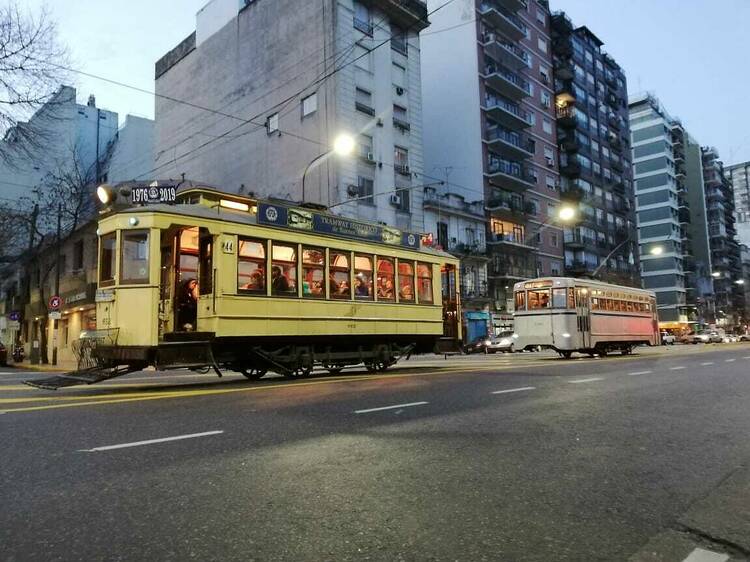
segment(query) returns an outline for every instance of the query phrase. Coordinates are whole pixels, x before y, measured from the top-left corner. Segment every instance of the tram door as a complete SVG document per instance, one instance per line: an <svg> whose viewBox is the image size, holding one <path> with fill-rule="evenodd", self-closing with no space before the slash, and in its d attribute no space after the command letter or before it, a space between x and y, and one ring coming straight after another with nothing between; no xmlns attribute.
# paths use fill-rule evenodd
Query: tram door
<svg viewBox="0 0 750 562"><path fill-rule="evenodd" d="M576 315L578 338L581 348L586 349L591 347L590 305L588 288L576 287Z"/></svg>
<svg viewBox="0 0 750 562"><path fill-rule="evenodd" d="M443 310L443 336L456 340L460 340L459 321L459 302L457 278L457 271L455 266L451 264L444 264L441 269L441 279Z"/></svg>

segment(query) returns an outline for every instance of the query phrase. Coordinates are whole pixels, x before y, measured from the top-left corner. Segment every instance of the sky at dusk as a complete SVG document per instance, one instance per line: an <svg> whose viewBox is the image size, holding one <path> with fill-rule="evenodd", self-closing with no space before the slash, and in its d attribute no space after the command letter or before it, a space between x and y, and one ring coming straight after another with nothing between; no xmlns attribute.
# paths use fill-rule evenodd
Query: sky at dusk
<svg viewBox="0 0 750 562"><path fill-rule="evenodd" d="M679 118L699 144L717 146L725 163L750 160L750 116L745 97L750 89L749 55L746 31L750 16L750 0L551 0L552 11L565 10L576 25L587 25L605 44L603 48L619 62L627 74L629 93L648 91L657 95L671 115ZM36 10L45 4L57 22L61 40L68 45L77 69L153 91L154 62L195 29L195 14L207 0L131 0L124 2L93 0L58 0L46 3L39 0L26 0L20 3ZM127 113L153 118L154 101L152 96L79 75L74 80L81 103L93 92L99 106L119 113L121 123Z"/></svg>

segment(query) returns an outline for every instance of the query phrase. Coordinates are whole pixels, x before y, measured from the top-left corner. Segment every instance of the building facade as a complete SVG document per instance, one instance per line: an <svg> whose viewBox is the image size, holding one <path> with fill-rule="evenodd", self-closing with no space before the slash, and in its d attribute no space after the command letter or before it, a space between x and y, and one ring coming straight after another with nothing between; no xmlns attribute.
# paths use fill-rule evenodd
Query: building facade
<svg viewBox="0 0 750 562"><path fill-rule="evenodd" d="M552 15L551 27L554 62L555 98L558 138L560 149L561 199L579 208L579 224L565 229L565 272L571 276L595 276L609 282L640 287L631 161L627 101L627 85L624 73L614 59L602 50L602 41L585 26L576 27L563 12Z"/></svg>
<svg viewBox="0 0 750 562"><path fill-rule="evenodd" d="M155 63L156 92L194 105L156 98L156 178L174 178L184 175L232 191L326 205L342 215L387 223L397 228L424 231L422 178L423 162L419 31L428 26L426 5L418 0L326 0L318 3L301 0L212 0L198 13L195 32ZM357 152L349 157L326 156L338 136L345 133L357 139Z"/></svg>
<svg viewBox="0 0 750 562"><path fill-rule="evenodd" d="M734 193L735 215L738 241L742 244L750 246L750 161L725 167L725 172L727 177L731 183Z"/></svg>
<svg viewBox="0 0 750 562"><path fill-rule="evenodd" d="M550 221L559 206L559 178L554 117L549 7L546 1L494 0L456 0L431 16L434 32L423 39L422 61L426 173L435 174L446 183L435 190L441 199L457 198L483 212L467 216L464 209L436 205L425 199L426 229L462 258L469 311L484 310L492 314L495 332L512 326L512 283L536 276L562 274L562 230ZM466 247L481 251L486 246L484 261L465 253ZM427 3L432 10L444 3L436 1Z"/></svg>

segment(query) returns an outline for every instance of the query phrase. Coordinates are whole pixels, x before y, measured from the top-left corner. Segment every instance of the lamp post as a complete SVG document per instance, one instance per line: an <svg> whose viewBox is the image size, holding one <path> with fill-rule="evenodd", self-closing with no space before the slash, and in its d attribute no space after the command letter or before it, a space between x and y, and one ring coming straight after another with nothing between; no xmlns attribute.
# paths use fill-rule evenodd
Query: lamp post
<svg viewBox="0 0 750 562"><path fill-rule="evenodd" d="M355 141L349 134L340 134L335 140L332 149L325 152L314 158L304 169L302 177L302 202L304 203L306 199L305 181L307 172L311 169L311 167L322 159L332 154L335 154L341 156L347 156L351 154L355 147Z"/></svg>

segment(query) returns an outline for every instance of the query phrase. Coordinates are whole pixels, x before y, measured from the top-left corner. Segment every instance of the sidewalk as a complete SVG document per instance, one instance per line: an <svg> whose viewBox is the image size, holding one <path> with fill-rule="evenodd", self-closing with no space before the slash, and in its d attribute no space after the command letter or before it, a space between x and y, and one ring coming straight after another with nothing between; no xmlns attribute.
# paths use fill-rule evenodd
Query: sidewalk
<svg viewBox="0 0 750 562"><path fill-rule="evenodd" d="M66 361L58 363L57 365L45 364L32 364L28 361L24 361L20 363L14 363L9 361L6 367L15 368L21 370L28 371L51 372L65 372L75 370L76 366L75 362Z"/></svg>

